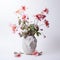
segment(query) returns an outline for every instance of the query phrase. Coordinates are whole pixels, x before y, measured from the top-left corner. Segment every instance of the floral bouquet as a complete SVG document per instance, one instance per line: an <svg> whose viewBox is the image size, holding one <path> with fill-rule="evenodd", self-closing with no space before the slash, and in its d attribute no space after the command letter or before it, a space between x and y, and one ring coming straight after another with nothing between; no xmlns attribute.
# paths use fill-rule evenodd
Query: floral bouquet
<svg viewBox="0 0 60 60"><path fill-rule="evenodd" d="M41 53L42 52L39 53L35 51L35 50L37 43L37 38L36 40L35 35L39 36L39 35L43 34L40 32L44 30L40 27L43 26L45 27L45 25L48 29L49 27L49 23L47 19L46 18L46 17L49 12L49 11L46 7L45 9L41 11L41 13L34 14L32 17L32 15L30 16L34 19L32 21L29 16L30 15L28 15L25 13L27 9L25 6L22 6L21 8L16 11L16 13L18 16L18 21L17 19L18 23L19 24L11 24L12 30L15 34L17 32L18 33L20 37L24 37L23 48L26 54L30 54L37 55L35 54L40 55ZM44 39L46 37L43 33ZM20 56L20 55L19 54L19 56Z"/></svg>
<svg viewBox="0 0 60 60"><path fill-rule="evenodd" d="M25 14L25 12L27 8L24 6L22 6L18 11L17 9L16 14L18 14L18 18L17 22L18 20L18 25L14 24L11 25L12 29L14 33L18 31L19 36L22 37L26 38L28 36L33 35L37 35L37 36L41 35L41 31L43 31L42 27L41 29L40 27L44 25L48 28L49 27L49 23L47 19L46 20L46 16L49 12L50 11L46 8L43 10L41 11L43 12L33 15L32 19L33 17L34 19L32 24L32 22L29 17ZM44 37L46 37L45 34Z"/></svg>

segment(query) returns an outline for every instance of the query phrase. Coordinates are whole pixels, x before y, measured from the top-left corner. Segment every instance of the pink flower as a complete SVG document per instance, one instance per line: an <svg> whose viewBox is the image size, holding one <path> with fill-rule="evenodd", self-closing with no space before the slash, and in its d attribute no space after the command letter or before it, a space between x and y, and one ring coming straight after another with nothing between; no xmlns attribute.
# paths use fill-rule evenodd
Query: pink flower
<svg viewBox="0 0 60 60"><path fill-rule="evenodd" d="M21 57L21 54L16 52L14 52L16 58L17 57Z"/></svg>
<svg viewBox="0 0 60 60"><path fill-rule="evenodd" d="M43 19L47 16L46 15L40 14L36 14L35 16L38 20L42 21L40 20Z"/></svg>
<svg viewBox="0 0 60 60"><path fill-rule="evenodd" d="M18 57L21 57L21 54L17 54L14 56Z"/></svg>
<svg viewBox="0 0 60 60"><path fill-rule="evenodd" d="M47 8L46 8L42 11L45 12L47 15L49 11Z"/></svg>
<svg viewBox="0 0 60 60"><path fill-rule="evenodd" d="M38 52L33 52L32 55L38 55Z"/></svg>
<svg viewBox="0 0 60 60"><path fill-rule="evenodd" d="M26 8L25 6L24 6L22 6L22 10L24 10L25 12Z"/></svg>
<svg viewBox="0 0 60 60"><path fill-rule="evenodd" d="M15 12L19 14L20 12L20 10L18 10Z"/></svg>
<svg viewBox="0 0 60 60"><path fill-rule="evenodd" d="M42 15L41 17L43 20L46 16L47 15Z"/></svg>
<svg viewBox="0 0 60 60"><path fill-rule="evenodd" d="M37 56L42 55L42 52L38 52L36 51L31 54Z"/></svg>
<svg viewBox="0 0 60 60"><path fill-rule="evenodd" d="M23 21L25 21L29 19L30 18L25 15L22 16Z"/></svg>
<svg viewBox="0 0 60 60"><path fill-rule="evenodd" d="M49 23L45 18L44 22L47 28L48 26L49 28Z"/></svg>
<svg viewBox="0 0 60 60"><path fill-rule="evenodd" d="M23 15L22 18L24 20L26 20L26 15Z"/></svg>
<svg viewBox="0 0 60 60"><path fill-rule="evenodd" d="M36 14L35 17L39 20L41 21L41 16L43 15L39 14Z"/></svg>
<svg viewBox="0 0 60 60"><path fill-rule="evenodd" d="M26 8L27 7L23 6L21 8L16 11L16 13L20 14L22 12L26 10Z"/></svg>
<svg viewBox="0 0 60 60"><path fill-rule="evenodd" d="M14 24L9 25L11 26L13 32L14 34L17 30L16 29L17 26Z"/></svg>

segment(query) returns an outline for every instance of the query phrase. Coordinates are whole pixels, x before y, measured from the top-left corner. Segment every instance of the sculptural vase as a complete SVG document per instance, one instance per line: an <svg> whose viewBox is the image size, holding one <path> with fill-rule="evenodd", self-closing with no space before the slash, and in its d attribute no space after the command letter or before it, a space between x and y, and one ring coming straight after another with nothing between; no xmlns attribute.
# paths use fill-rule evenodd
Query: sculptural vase
<svg viewBox="0 0 60 60"><path fill-rule="evenodd" d="M35 51L37 44L37 38L36 40L35 36L28 36L25 38L23 38L22 45L23 50L25 54L29 54L29 55L33 53Z"/></svg>

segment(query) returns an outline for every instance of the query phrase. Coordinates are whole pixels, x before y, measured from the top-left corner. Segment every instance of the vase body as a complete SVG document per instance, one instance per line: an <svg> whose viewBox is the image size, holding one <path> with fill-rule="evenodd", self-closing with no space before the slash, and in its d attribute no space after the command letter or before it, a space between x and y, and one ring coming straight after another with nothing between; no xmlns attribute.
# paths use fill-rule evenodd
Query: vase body
<svg viewBox="0 0 60 60"><path fill-rule="evenodd" d="M35 36L27 36L27 37L23 39L22 46L23 50L25 54L31 54L35 51L37 44L37 38L36 40Z"/></svg>

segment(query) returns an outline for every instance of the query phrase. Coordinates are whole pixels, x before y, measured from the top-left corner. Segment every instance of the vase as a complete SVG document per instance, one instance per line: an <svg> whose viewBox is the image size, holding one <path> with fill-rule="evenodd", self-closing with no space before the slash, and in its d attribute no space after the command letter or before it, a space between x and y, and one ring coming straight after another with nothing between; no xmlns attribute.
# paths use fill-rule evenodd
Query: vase
<svg viewBox="0 0 60 60"><path fill-rule="evenodd" d="M28 36L25 38L23 38L22 47L25 54L29 54L30 55L35 51L37 44L37 38L36 40L35 36Z"/></svg>

